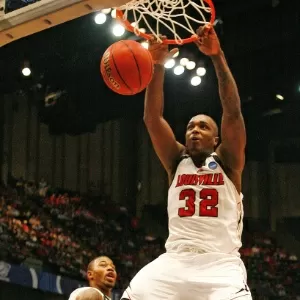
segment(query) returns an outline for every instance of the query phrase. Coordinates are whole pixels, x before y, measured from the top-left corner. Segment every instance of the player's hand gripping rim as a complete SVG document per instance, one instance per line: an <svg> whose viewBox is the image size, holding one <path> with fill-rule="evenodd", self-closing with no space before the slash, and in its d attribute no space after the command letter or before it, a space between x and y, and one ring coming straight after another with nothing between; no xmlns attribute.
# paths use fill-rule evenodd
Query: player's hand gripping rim
<svg viewBox="0 0 300 300"><path fill-rule="evenodd" d="M168 38L165 36L159 35L160 40L156 39L153 35L152 38L147 42L149 43L149 47L148 49L152 56L153 62L156 65L164 65L168 59L170 59L179 51L178 48L174 48L169 51L169 48L167 44L166 44L162 42Z"/></svg>

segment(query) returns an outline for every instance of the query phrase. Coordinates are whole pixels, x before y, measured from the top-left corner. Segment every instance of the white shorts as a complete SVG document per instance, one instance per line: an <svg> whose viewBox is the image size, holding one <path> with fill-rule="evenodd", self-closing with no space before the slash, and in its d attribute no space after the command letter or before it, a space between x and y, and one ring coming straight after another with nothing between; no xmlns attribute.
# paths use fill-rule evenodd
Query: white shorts
<svg viewBox="0 0 300 300"><path fill-rule="evenodd" d="M138 300L237 300L252 300L251 294L246 283L246 273L244 265L241 259L237 257L216 253L208 253L202 254L187 252L181 253L165 253L139 271L132 280L129 286L125 291L121 299Z"/></svg>

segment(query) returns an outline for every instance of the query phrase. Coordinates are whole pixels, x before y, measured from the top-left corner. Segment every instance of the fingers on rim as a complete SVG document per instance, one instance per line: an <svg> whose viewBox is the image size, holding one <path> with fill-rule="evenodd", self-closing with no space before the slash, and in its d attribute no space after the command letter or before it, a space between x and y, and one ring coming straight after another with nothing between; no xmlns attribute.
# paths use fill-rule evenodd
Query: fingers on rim
<svg viewBox="0 0 300 300"><path fill-rule="evenodd" d="M154 43L160 44L162 40L163 41L167 39L168 38L164 35L159 35L156 37L155 35L151 35L151 39L150 37L149 42L152 44L156 44Z"/></svg>
<svg viewBox="0 0 300 300"><path fill-rule="evenodd" d="M199 27L196 31L196 34L199 36L204 36L209 34L210 30L214 29L213 28L213 27L211 23L208 23L204 25Z"/></svg>

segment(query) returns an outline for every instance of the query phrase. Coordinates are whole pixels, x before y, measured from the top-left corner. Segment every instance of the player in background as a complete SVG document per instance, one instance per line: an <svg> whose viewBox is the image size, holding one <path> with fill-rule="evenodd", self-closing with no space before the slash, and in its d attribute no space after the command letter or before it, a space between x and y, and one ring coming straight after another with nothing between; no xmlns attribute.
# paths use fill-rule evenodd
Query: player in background
<svg viewBox="0 0 300 300"><path fill-rule="evenodd" d="M164 64L166 60L174 55L177 50L168 51L168 46L151 39L149 48L155 64L153 78L146 91L144 113L144 120L155 150L168 175L170 185L168 195L169 236L166 245L166 252L139 271L123 294L122 299L139 300L175 300L179 299L200 300L251 300L251 294L246 283L246 272L239 253L241 242L243 211L241 188L241 178L245 160L246 133L237 86L228 66L217 35L212 25L208 24L197 30L198 39L196 45L201 52L211 58L218 80L219 93L223 110L221 128L221 143L219 139L218 127L211 117L201 114L193 117L189 122L186 129L186 145L178 143L171 128L163 116L163 102Z"/></svg>
<svg viewBox="0 0 300 300"><path fill-rule="evenodd" d="M70 296L68 300L110 300L112 290L115 285L117 276L116 270L112 260L108 257L104 256L100 256L91 261L88 266L87 273L87 278L89 283L89 287L85 287L79 288L73 291Z"/></svg>

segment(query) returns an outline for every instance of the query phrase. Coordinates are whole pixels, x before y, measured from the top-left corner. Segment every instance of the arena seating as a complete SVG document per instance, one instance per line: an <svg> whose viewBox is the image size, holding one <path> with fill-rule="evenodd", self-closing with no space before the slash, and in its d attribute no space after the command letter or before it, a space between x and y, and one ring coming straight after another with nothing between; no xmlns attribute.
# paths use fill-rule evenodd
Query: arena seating
<svg viewBox="0 0 300 300"><path fill-rule="evenodd" d="M16 263L22 263L28 256L42 261L45 270L66 275L72 278L82 279L86 276L85 271L88 263L92 258L101 254L105 254L113 258L116 263L119 275L117 284L117 288L121 289L127 286L128 282L140 268L164 252L164 243L162 239L146 235L145 231L139 225L139 220L130 214L127 208L107 203L105 195L102 199L87 199L74 192L61 189L51 189L43 179L37 184L30 182L26 182L22 179L17 181L11 186L1 185L0 190L1 199L0 204L0 259L6 260ZM297 295L300 295L300 263L295 255L287 253L285 249L276 244L275 240L263 234L252 234L244 232L244 247L240 251L248 272L248 282L255 299L297 299Z"/></svg>

